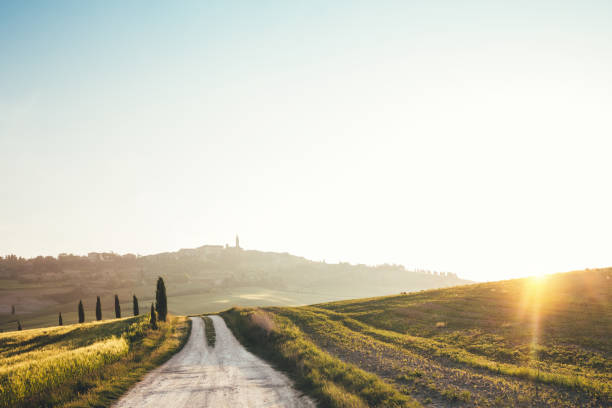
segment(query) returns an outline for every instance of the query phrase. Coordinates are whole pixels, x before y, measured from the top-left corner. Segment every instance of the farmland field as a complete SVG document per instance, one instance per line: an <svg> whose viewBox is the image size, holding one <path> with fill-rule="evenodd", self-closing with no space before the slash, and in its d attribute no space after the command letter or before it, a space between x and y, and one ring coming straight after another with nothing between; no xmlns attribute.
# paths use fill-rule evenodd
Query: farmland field
<svg viewBox="0 0 612 408"><path fill-rule="evenodd" d="M184 317L171 316L167 323L160 323L160 330L149 330L148 315L88 323L27 330L0 334L0 357L3 362L0 372L0 407L65 406L106 406L142 377L144 373L164 361L181 347L188 334L190 326Z"/></svg>
<svg viewBox="0 0 612 408"><path fill-rule="evenodd" d="M219 312L233 306L294 306L369 296L377 296L395 293L402 290L412 290L451 286L468 282L452 274L441 275L407 270L399 265L370 266L316 262L284 253L275 253L209 246L141 257L132 254L92 253L92 257L61 254L57 257L19 258L15 256L0 257L0 331L16 330L19 321L25 329L54 326L61 311L65 323L77 322L77 303L83 301L86 313L86 321L91 319L97 296L101 297L103 317L113 317L114 296L118 295L123 311L131 310L131 296L136 295L142 304L150 304L158 276L163 276L167 283L167 290L171 314L181 315Z"/></svg>
<svg viewBox="0 0 612 408"><path fill-rule="evenodd" d="M402 295L327 303L303 307L232 309L222 314L238 338L255 352L281 366L291 373L303 390L319 398L325 406L450 406L594 407L609 406L612 398L612 269L573 272L527 279L521 279L418 292Z"/></svg>
<svg viewBox="0 0 612 408"><path fill-rule="evenodd" d="M287 305L301 305L328 300L330 296L320 295L247 286L229 289L220 293L207 293L205 287L200 294L175 295L170 292L168 296L170 312L179 315L184 315L206 313L215 313L233 306L264 306ZM0 315L0 331L15 331L17 326L16 320L20 320L24 328L47 327L57 325L59 312L61 312L65 323L74 323L78 322L77 309L77 302L73 301L47 307L43 310L12 315L8 314ZM102 296L102 313L104 318L114 316L114 310L113 295ZM94 319L95 296L83 299L86 313L86 321ZM121 303L121 310L125 313L131 313L132 307L131 297L126 295L119 298L127 301ZM142 306L152 303L154 299L144 296L139 296ZM146 293L144 288L138 293ZM145 289L150 292L150 288Z"/></svg>

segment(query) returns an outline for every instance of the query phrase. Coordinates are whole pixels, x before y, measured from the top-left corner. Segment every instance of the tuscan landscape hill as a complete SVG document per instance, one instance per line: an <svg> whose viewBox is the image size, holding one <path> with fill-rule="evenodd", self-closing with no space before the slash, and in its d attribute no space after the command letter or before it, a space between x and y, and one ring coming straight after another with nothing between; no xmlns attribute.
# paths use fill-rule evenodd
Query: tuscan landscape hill
<svg viewBox="0 0 612 408"><path fill-rule="evenodd" d="M603 407L612 404L612 268L573 272L523 279L477 284L398 295L334 302L301 307L235 308L222 313L238 337L254 351L290 372L305 391L315 396L327 406L378 407L456 406L475 407Z"/></svg>
<svg viewBox="0 0 612 408"><path fill-rule="evenodd" d="M201 247L145 256L109 253L91 253L86 256L61 254L57 257L41 257L26 259L11 255L0 258L0 330L15 330L18 319L26 329L57 324L57 314L61 311L66 323L76 322L76 304L82 298L86 312L86 320L92 320L96 296L101 296L104 316L111 316L114 295L118 294L124 308L129 309L133 293L145 304L150 301L157 276L163 276L167 284L171 313L182 314L218 312L231 306L298 305L443 287L468 283L454 274L423 271L410 271L399 265L366 266L343 263L332 264L312 261L286 253L265 252L218 245L206 245ZM15 314L10 313L14 304Z"/></svg>

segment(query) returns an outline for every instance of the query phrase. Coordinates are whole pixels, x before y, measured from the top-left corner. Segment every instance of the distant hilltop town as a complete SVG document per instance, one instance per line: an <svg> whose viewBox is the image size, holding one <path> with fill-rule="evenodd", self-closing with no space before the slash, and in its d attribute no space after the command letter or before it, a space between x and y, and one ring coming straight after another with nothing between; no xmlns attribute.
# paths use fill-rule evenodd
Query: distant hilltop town
<svg viewBox="0 0 612 408"><path fill-rule="evenodd" d="M217 254L226 249L236 249L241 250L239 236L236 234L235 241L235 246L230 246L229 244L221 245L205 245L197 248L181 249L176 254L187 255L199 254L208 255ZM117 254L111 251L112 252L91 252L87 254L87 259L91 261L109 261L121 258L126 259L132 259L141 258L141 256L128 253L129 254L121 255ZM75 255L61 253L58 256L58 260L61 257L70 257Z"/></svg>
<svg viewBox="0 0 612 408"><path fill-rule="evenodd" d="M426 269L410 269L398 264L381 264L372 266L363 264L353 264L346 262L340 262L336 264L329 264L324 261L310 261L305 258L284 253L252 251L244 251L240 244L240 238L236 234L234 245L205 245L195 248L189 248L181 249L175 252L167 252L143 256L130 253L124 255L113 252L89 252L85 257L61 252L57 257L49 256L40 256L28 259L14 255L0 256L0 277L18 277L25 280L38 280L42 278L57 278L56 274L61 271L69 273L85 267L87 263L96 263L111 264L115 262L122 265L126 265L142 261L149 265L156 260L180 260L184 258L194 259L194 257L202 261L227 262L240 252L244 258L252 263L257 260L256 264L262 261L262 256L273 265L285 264L289 258L294 260L288 263L296 263L302 266L305 262L312 265L319 264L362 270L379 270L443 277L455 281L468 282L459 278L455 272L443 272ZM120 269L105 270L106 275L118 275Z"/></svg>
<svg viewBox="0 0 612 408"><path fill-rule="evenodd" d="M121 299L148 294L160 275L167 283L167 290L174 296L191 296L205 293L210 296L215 293L219 296L243 290L249 294L262 292L280 294L273 303L305 304L350 298L367 297L471 283L459 278L455 273L430 271L425 269L409 270L402 265L392 264L370 265L316 261L285 253L241 249L240 238L236 236L234 245L205 245L200 247L143 256L110 252L91 252L84 256L63 253L56 256L40 256L28 259L14 255L0 257L0 279L15 281L21 288L0 300L0 313L16 308L17 313L32 313L82 299L93 299L97 296L113 296L117 293ZM251 304L256 300L241 300L245 304ZM62 281L61 289L56 285Z"/></svg>

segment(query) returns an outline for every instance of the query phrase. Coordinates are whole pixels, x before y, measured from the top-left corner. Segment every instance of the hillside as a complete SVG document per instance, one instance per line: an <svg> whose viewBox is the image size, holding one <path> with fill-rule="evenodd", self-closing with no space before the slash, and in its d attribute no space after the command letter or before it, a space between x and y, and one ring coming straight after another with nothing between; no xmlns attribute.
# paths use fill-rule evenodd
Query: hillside
<svg viewBox="0 0 612 408"><path fill-rule="evenodd" d="M26 328L42 327L56 324L57 313L62 312L66 322L76 322L76 303L82 298L89 320L97 296L101 296L104 316L112 316L113 294L118 294L124 308L130 308L132 294L136 294L143 304L147 304L158 276L164 276L167 285L170 311L177 314L186 314L221 311L231 305L249 306L272 305L299 305L366 296L374 296L467 283L453 274L409 271L398 265L365 266L344 263L334 264L312 261L285 253L264 252L212 245L140 257L132 254L91 253L86 256L61 254L57 257L20 258L13 255L0 258L0 330L15 330L18 318ZM16 314L11 314L11 306L15 304Z"/></svg>
<svg viewBox="0 0 612 408"><path fill-rule="evenodd" d="M42 407L107 406L136 382L149 370L165 361L175 352L179 350L189 334L190 324L185 317L170 316L167 322L159 322L159 330L150 330L148 314L141 316L87 323L10 332L0 334L0 358L2 362L0 369L0 407Z"/></svg>
<svg viewBox="0 0 612 408"><path fill-rule="evenodd" d="M283 366L297 378L305 390L328 402L324 406L335 406L334 395L326 391L331 385L342 390L344 400L351 398L360 402L353 406L483 406L602 407L612 402L612 268L572 272L540 277L470 285L392 296L335 302L295 308L232 309L222 314L239 338L263 357ZM343 365L345 370L363 370L361 375L373 374L389 385L390 389L368 387L367 382L339 376L333 368Z"/></svg>

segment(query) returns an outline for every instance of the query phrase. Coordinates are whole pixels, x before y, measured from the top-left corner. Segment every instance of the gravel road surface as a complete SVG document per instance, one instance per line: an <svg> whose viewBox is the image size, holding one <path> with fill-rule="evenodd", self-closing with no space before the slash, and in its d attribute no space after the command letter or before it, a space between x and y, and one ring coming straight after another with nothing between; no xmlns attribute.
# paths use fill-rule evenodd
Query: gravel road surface
<svg viewBox="0 0 612 408"><path fill-rule="evenodd" d="M208 347L204 333L204 321L198 317L192 318L192 330L188 341L184 348L167 362L145 376L143 380L132 388L113 406L117 408L140 407L171 408L190 407L245 407L264 408L278 407L315 408L314 402L294 389L290 380L283 374L249 352L240 344L229 330L221 316L212 316L216 333L216 343L214 348Z"/></svg>

